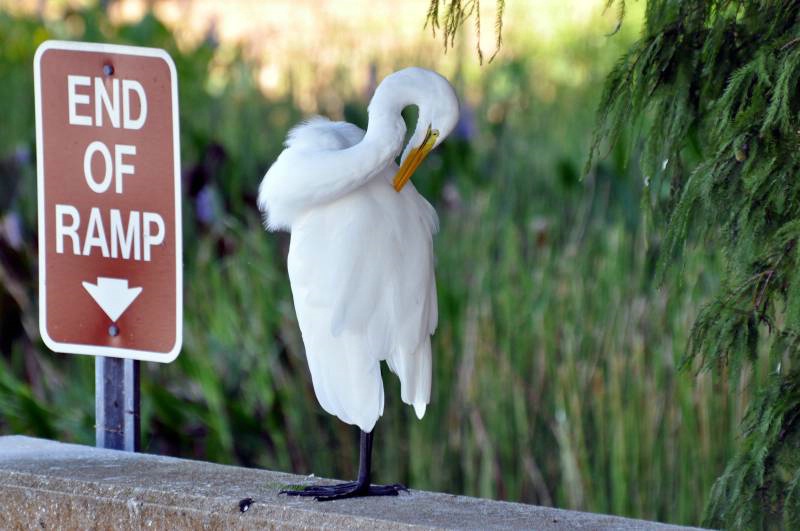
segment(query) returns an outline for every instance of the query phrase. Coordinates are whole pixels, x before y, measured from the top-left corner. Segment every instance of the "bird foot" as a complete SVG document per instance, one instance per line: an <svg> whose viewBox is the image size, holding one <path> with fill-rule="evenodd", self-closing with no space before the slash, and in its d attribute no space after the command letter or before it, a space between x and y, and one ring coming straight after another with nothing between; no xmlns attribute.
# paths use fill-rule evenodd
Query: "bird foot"
<svg viewBox="0 0 800 531"><path fill-rule="evenodd" d="M318 501L329 501L350 498L372 496L397 496L400 491L410 492L407 488L401 484L385 485L369 485L356 482L348 482L334 485L293 486L293 488L281 490L280 493L292 496L300 496L307 497L312 496Z"/></svg>

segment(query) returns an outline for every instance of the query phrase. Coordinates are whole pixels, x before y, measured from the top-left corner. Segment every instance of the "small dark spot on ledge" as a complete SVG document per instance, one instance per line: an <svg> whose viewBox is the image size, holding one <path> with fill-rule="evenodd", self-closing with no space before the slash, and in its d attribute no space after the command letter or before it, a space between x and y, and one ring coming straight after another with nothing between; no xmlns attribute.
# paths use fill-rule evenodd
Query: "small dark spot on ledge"
<svg viewBox="0 0 800 531"><path fill-rule="evenodd" d="M248 497L249 498L242 499L239 503L239 508L240 512L244 513L244 512L248 511L254 500L253 499Z"/></svg>

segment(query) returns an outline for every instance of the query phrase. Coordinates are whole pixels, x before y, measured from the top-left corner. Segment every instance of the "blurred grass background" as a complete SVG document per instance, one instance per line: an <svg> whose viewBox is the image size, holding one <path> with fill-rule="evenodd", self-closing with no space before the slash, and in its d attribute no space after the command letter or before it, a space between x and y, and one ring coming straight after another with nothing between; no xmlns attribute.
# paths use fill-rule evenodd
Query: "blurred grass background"
<svg viewBox="0 0 800 531"><path fill-rule="evenodd" d="M397 378L386 371L386 412L376 431L376 482L404 482L413 487L696 525L709 489L730 455L751 382L766 375L766 367L723 377L680 368L690 324L716 280L723 260L697 244L687 249L685 263L655 278L659 220L648 199L667 190L641 190L646 179L636 171L636 147L612 153L583 179L583 168L605 73L637 35L643 5L632 6L621 31L613 37L615 13L603 13L604 0L509 1L503 49L494 62L480 67L474 54L475 36L467 32L447 54L423 27L427 2L227 2L217 9L214 2L10 2L0 0L0 403L0 433L18 433L94 444L93 359L49 353L38 336L35 148L33 114L32 58L37 45L50 37L164 47L173 55L179 74L184 191L185 341L181 356L171 365L143 364L142 427L144 451L333 477L352 478L356 470L357 431L324 413L316 403L295 318L285 266L288 236L264 233L254 204L257 187L291 125L315 112L366 126L366 105L375 83L392 70L411 64L435 68L450 77L463 99L462 120L455 132L415 175L416 186L438 209L442 228L436 242L440 321L436 335L432 404L421 422L400 402ZM484 50L491 51L494 36L484 27Z"/></svg>

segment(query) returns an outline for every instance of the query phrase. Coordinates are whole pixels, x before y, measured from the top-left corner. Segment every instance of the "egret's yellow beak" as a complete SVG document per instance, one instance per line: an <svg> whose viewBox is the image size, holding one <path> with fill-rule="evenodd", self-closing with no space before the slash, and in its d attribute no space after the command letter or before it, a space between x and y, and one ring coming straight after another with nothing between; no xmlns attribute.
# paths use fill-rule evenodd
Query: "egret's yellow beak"
<svg viewBox="0 0 800 531"><path fill-rule="evenodd" d="M439 130L431 130L430 125L421 144L411 150L401 165L393 181L393 186L398 193L408 181L421 163L433 148L439 135Z"/></svg>

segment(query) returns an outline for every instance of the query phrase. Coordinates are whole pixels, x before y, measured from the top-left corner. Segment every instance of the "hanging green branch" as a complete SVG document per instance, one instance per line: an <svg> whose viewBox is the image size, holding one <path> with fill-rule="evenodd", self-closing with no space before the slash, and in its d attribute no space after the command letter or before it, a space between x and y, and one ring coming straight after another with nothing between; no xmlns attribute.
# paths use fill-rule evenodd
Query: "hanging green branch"
<svg viewBox="0 0 800 531"><path fill-rule="evenodd" d="M470 17L474 17L474 26L476 33L476 50L480 64L483 64L484 55L480 43L481 33L480 0L431 0L426 18L425 28L430 26L435 38L438 30L442 31L445 52L454 46L457 31ZM503 16L505 8L505 0L496 0L495 31L496 38L495 45L495 50L489 58L489 63L493 60L499 51L502 45Z"/></svg>
<svg viewBox="0 0 800 531"><path fill-rule="evenodd" d="M668 268L690 239L703 238L725 254L727 266L718 294L697 318L688 347L687 362L697 358L708 368L727 366L735 371L766 354L775 372L753 402L742 428L741 447L713 488L706 512L706 525L751 529L776 525L797 528L800 524L800 370L800 116L800 1L773 2L758 0L648 0L643 36L621 60L608 77L598 113L598 124L587 167L591 167L609 146L628 138L628 148L642 147L641 168L656 207L667 216L660 269Z"/></svg>

